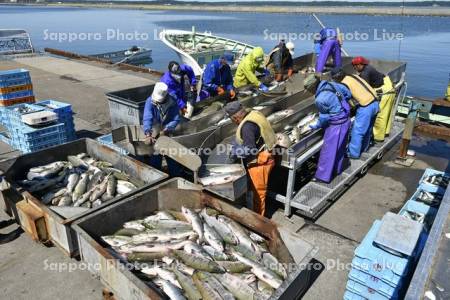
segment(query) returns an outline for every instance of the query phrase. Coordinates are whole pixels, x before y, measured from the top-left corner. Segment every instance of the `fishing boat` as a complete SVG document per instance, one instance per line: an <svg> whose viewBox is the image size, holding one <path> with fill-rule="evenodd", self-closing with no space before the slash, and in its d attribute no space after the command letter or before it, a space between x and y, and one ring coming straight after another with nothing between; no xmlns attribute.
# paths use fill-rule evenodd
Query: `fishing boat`
<svg viewBox="0 0 450 300"><path fill-rule="evenodd" d="M236 69L242 58L255 48L254 46L234 40L213 35L207 32L203 33L196 32L193 26L192 31L176 30L165 30L160 33L160 40L170 48L176 52L182 63L186 64L192 67L197 76L201 75L205 66L211 61L218 58L226 53L232 54L234 58L234 62L231 66L232 69Z"/></svg>
<svg viewBox="0 0 450 300"><path fill-rule="evenodd" d="M143 65L151 63L152 61L151 55L153 50L137 46L133 46L129 49L98 54L89 55L92 57L109 60L114 63L126 63L136 65Z"/></svg>
<svg viewBox="0 0 450 300"><path fill-rule="evenodd" d="M34 49L28 32L22 29L0 29L0 55L9 55L29 53L33 53Z"/></svg>

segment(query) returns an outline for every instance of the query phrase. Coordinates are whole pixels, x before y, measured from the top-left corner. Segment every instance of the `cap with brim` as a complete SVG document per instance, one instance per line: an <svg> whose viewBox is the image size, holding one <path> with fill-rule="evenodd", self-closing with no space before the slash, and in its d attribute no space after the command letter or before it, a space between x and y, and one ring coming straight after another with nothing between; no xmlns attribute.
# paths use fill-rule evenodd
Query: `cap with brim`
<svg viewBox="0 0 450 300"><path fill-rule="evenodd" d="M220 59L225 61L228 64L234 64L234 55L232 54L227 53L223 54L220 58Z"/></svg>
<svg viewBox="0 0 450 300"><path fill-rule="evenodd" d="M239 101L235 101L228 103L225 107L225 112L229 115L227 116L232 116L242 110L243 107Z"/></svg>
<svg viewBox="0 0 450 300"><path fill-rule="evenodd" d="M361 56L359 56L354 58L353 57L352 64L353 65L358 65L360 64L365 65L369 64L369 61L365 58Z"/></svg>

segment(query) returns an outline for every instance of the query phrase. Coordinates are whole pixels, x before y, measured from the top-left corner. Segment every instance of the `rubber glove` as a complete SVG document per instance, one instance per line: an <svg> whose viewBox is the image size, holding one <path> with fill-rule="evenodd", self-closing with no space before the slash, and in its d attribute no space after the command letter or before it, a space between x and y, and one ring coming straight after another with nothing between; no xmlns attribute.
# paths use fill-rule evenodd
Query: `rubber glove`
<svg viewBox="0 0 450 300"><path fill-rule="evenodd" d="M234 90L230 90L229 92L230 94L230 98L233 100L236 96L236 94Z"/></svg>
<svg viewBox="0 0 450 300"><path fill-rule="evenodd" d="M315 122L315 123L309 125L309 129L310 128L313 130L321 128L320 124L319 122Z"/></svg>
<svg viewBox="0 0 450 300"><path fill-rule="evenodd" d="M259 89L264 92L268 92L269 90L267 86L262 83L259 85Z"/></svg>
<svg viewBox="0 0 450 300"><path fill-rule="evenodd" d="M270 71L268 69L264 69L263 74L265 76L269 76L270 75Z"/></svg>
<svg viewBox="0 0 450 300"><path fill-rule="evenodd" d="M218 95L222 95L226 92L225 91L222 87L218 86L216 90Z"/></svg>

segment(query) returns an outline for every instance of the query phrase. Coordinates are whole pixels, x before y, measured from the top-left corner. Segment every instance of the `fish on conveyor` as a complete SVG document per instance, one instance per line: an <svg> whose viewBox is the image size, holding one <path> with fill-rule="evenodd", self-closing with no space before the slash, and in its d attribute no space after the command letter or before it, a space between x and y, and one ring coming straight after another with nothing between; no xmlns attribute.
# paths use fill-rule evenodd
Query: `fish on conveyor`
<svg viewBox="0 0 450 300"><path fill-rule="evenodd" d="M223 300L223 299L220 293L213 288L210 284L200 279L198 273L195 273L192 277L193 280L196 287L200 293L201 295L203 300Z"/></svg>
<svg viewBox="0 0 450 300"><path fill-rule="evenodd" d="M294 127L291 131L289 135L289 139L294 143L296 143L300 141L301 134L301 130L297 127Z"/></svg>
<svg viewBox="0 0 450 300"><path fill-rule="evenodd" d="M424 214L411 211L406 210L402 215L414 221L421 222L419 223L424 223L425 219L425 215Z"/></svg>
<svg viewBox="0 0 450 300"><path fill-rule="evenodd" d="M207 284L213 289L218 292L223 300L234 300L235 298L232 293L227 290L218 279L211 274L204 272L200 271L196 273L198 274L197 275L200 279L201 280Z"/></svg>
<svg viewBox="0 0 450 300"><path fill-rule="evenodd" d="M302 119L301 119L297 125L297 126L300 130L300 135L302 135L310 131L311 129L309 126L317 122L317 114L315 113L308 115Z"/></svg>
<svg viewBox="0 0 450 300"><path fill-rule="evenodd" d="M271 123L275 123L281 120L287 116L295 112L294 111L293 109L284 109L286 110L279 111L272 114L267 117L267 120Z"/></svg>
<svg viewBox="0 0 450 300"><path fill-rule="evenodd" d="M156 285L158 285L171 300L186 300L182 292L178 287L167 281L159 278L153 280Z"/></svg>
<svg viewBox="0 0 450 300"><path fill-rule="evenodd" d="M141 272L147 275L149 275L155 277L157 276L164 280L168 281L174 285L181 289L182 288L177 279L174 273L159 266L155 266L151 267L145 267L141 269Z"/></svg>
<svg viewBox="0 0 450 300"><path fill-rule="evenodd" d="M186 296L189 300L201 300L202 296L196 287L194 282L192 278L190 276L186 276L186 275L179 271L177 267L173 268L174 273Z"/></svg>
<svg viewBox="0 0 450 300"><path fill-rule="evenodd" d="M211 260L206 259L200 256L189 254L183 251L177 250L172 250L169 252L175 256L175 257L179 259L185 264L197 270L199 270L214 273L222 273L226 271L215 262Z"/></svg>
<svg viewBox="0 0 450 300"><path fill-rule="evenodd" d="M203 186L207 186L224 184L229 183L235 181L241 177L243 175L239 174L235 175L236 174L222 174L218 175L213 175L199 178L198 180Z"/></svg>
<svg viewBox="0 0 450 300"><path fill-rule="evenodd" d="M434 207L439 206L440 203L442 199L442 196L436 193L429 192L427 191L421 190L415 200L422 202L426 204Z"/></svg>
<svg viewBox="0 0 450 300"><path fill-rule="evenodd" d="M189 222L196 233L198 234L199 242L202 242L204 239L204 235L203 224L201 219L199 215L193 210L183 206L182 205L181 210L185 217Z"/></svg>
<svg viewBox="0 0 450 300"><path fill-rule="evenodd" d="M80 178L77 184L74 189L73 194L72 196L74 201L76 201L85 193L87 189L87 185L89 180L89 176L87 173L83 173Z"/></svg>
<svg viewBox="0 0 450 300"><path fill-rule="evenodd" d="M433 175L427 176L424 178L424 182L432 185L439 186L443 188L445 188L449 185L450 179L450 177L442 174L437 174Z"/></svg>
<svg viewBox="0 0 450 300"><path fill-rule="evenodd" d="M216 250L222 252L224 251L223 241L221 237L216 231L215 229L211 227L206 223L204 223L203 226L204 232L204 236L209 245L215 249Z"/></svg>
<svg viewBox="0 0 450 300"><path fill-rule="evenodd" d="M166 252L170 250L176 250L181 249L185 246L188 241L177 241L179 242L163 243L149 243L138 245L136 245L131 242L127 244L121 246L119 250L122 252L127 253L141 252L143 253Z"/></svg>
<svg viewBox="0 0 450 300"><path fill-rule="evenodd" d="M238 164L231 164L227 165L219 166L209 168L209 173L224 174L237 173L242 172L242 166Z"/></svg>
<svg viewBox="0 0 450 300"><path fill-rule="evenodd" d="M238 260L248 265L252 268L251 271L261 280L265 282L275 289L277 289L281 286L282 282L281 278L275 273L262 265L256 262L246 258L235 251L234 250L233 254Z"/></svg>
<svg viewBox="0 0 450 300"><path fill-rule="evenodd" d="M232 293L235 298L239 300L243 300L256 299L258 292L252 288L238 277L228 273L222 274L214 274L214 277L228 290Z"/></svg>
<svg viewBox="0 0 450 300"><path fill-rule="evenodd" d="M148 230L140 234L133 236L133 242L138 243L149 241L153 241L164 242L172 240L179 240L184 239L193 238L198 235L190 228L183 229L173 228L160 228L156 229L152 229Z"/></svg>
<svg viewBox="0 0 450 300"><path fill-rule="evenodd" d="M232 231L227 225L222 222L219 221L218 218L219 215L217 211L209 210L205 208L200 212L201 216L206 223L217 231L222 238L227 244L235 245L239 242L238 240Z"/></svg>
<svg viewBox="0 0 450 300"><path fill-rule="evenodd" d="M291 146L292 142L289 137L288 134L284 133L276 133L276 142L279 146L284 148L288 148Z"/></svg>

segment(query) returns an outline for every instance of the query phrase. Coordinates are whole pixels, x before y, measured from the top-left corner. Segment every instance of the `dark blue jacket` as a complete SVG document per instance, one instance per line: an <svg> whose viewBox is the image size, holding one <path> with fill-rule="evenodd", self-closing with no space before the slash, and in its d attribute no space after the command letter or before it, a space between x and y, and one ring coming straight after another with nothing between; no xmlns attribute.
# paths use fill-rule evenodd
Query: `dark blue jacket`
<svg viewBox="0 0 450 300"><path fill-rule="evenodd" d="M168 93L174 98L175 98L179 108L181 109L186 107L185 90L185 81L184 76L187 76L189 80L189 84L194 87L197 83L193 69L190 66L183 64L180 65L181 73L181 79L178 83L171 75L169 71L166 71L161 78L160 81L164 83L168 86Z"/></svg>
<svg viewBox="0 0 450 300"><path fill-rule="evenodd" d="M216 91L219 86L222 86L225 90L229 91L233 89L233 79L231 71L229 65L221 65L220 60L216 59L217 60L213 60L207 65L203 74L203 89L208 91L212 95L216 95Z"/></svg>

